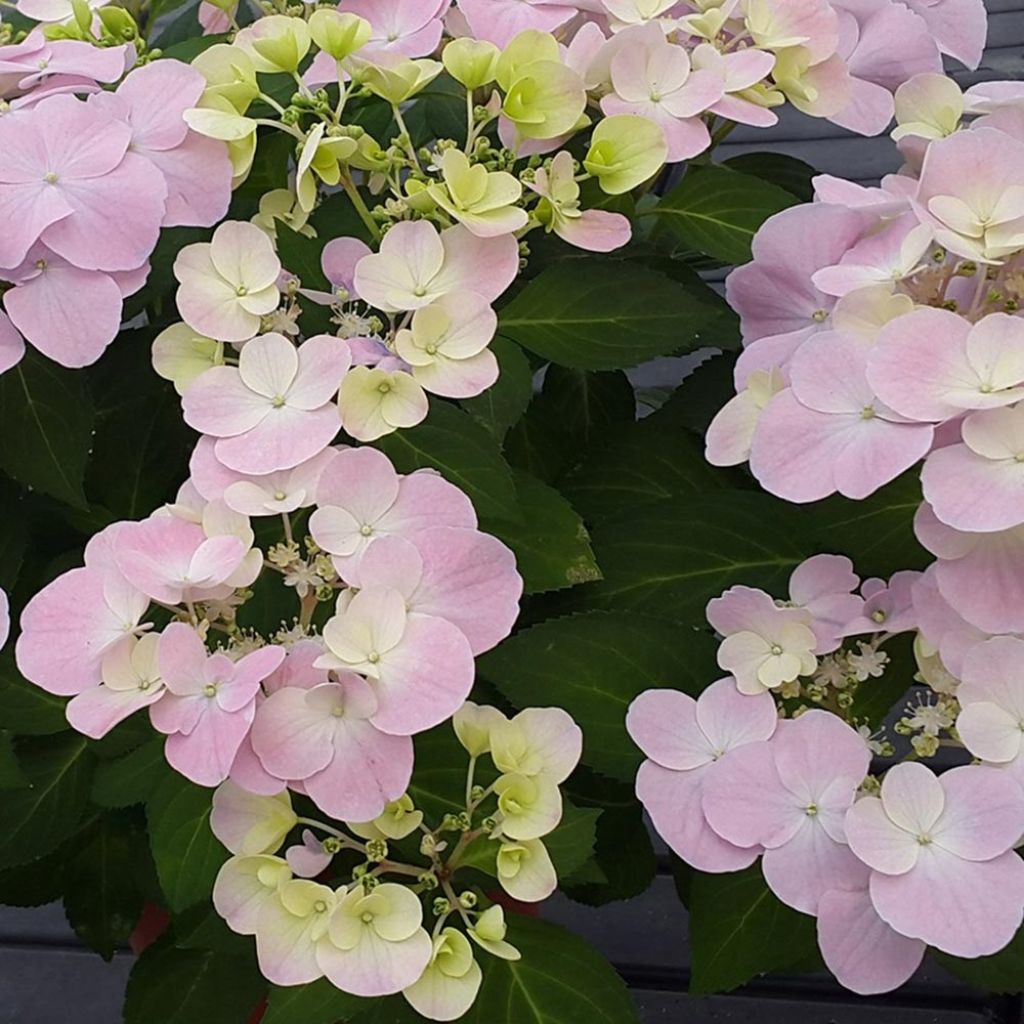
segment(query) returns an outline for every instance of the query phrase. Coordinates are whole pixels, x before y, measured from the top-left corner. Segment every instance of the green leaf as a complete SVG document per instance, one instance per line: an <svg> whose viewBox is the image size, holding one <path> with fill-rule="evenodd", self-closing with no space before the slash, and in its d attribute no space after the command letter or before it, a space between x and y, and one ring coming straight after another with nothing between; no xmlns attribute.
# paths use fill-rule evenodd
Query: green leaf
<svg viewBox="0 0 1024 1024"><path fill-rule="evenodd" d="M875 576L886 577L901 569L923 569L934 560L916 538L913 527L914 516L922 501L919 470L912 470L864 499L856 501L835 495L799 510L798 515L820 541L824 550L847 554L854 560L856 570L863 577Z"/></svg>
<svg viewBox="0 0 1024 1024"><path fill-rule="evenodd" d="M583 763L615 779L631 781L643 757L626 732L625 717L630 702L641 692L652 687L671 687L698 694L714 677L714 643L709 633L685 634L673 625L641 616L618 612L591 612L547 621L520 632L477 661L481 676L496 686L516 707L554 705L568 710L584 732Z"/></svg>
<svg viewBox="0 0 1024 1024"><path fill-rule="evenodd" d="M705 605L729 586L740 584L763 588L770 593L783 593L790 573L810 553L808 538L795 536L794 519L783 504L758 492L731 491L683 502L672 499L661 501L596 524L592 532L594 547L605 578L587 589L587 601L594 606L641 612L700 628L705 626Z"/></svg>
<svg viewBox="0 0 1024 1024"><path fill-rule="evenodd" d="M325 291L331 291L331 286L323 272L320 260L325 241L317 238L310 238L295 231L286 224L278 221L276 226L277 234L277 250L283 266L292 274L299 278L303 287Z"/></svg>
<svg viewBox="0 0 1024 1024"><path fill-rule="evenodd" d="M588 372L564 368L553 364L546 368L542 391L533 398L526 415L509 435L506 451L510 461L548 483L557 483L565 473L583 459L591 447L612 433L629 427L636 418L636 401L632 386L624 373L618 371Z"/></svg>
<svg viewBox="0 0 1024 1024"><path fill-rule="evenodd" d="M86 484L87 495L110 513L111 520L138 519L149 515L153 509L174 498L178 486L187 475L189 458L196 436L182 421L180 400L171 385L154 374L150 366L151 331L136 331L123 334L117 346L90 374L96 407L96 432Z"/></svg>
<svg viewBox="0 0 1024 1024"><path fill-rule="evenodd" d="M767 218L796 203L796 198L792 193L759 178L720 166L712 165L689 170L680 184L666 195L652 211L680 240L697 251L717 258L727 263L738 264L750 261L752 237Z"/></svg>
<svg viewBox="0 0 1024 1024"><path fill-rule="evenodd" d="M396 432L381 439L377 444L392 460L399 472L408 473L424 467L435 469L468 495L480 516L516 520L520 518L515 487L510 468L503 458L494 439L465 412L453 405L435 400L426 419L415 428Z"/></svg>
<svg viewBox="0 0 1024 1024"><path fill-rule="evenodd" d="M660 355L689 351L706 343L705 334L721 317L719 302L702 298L700 292L643 263L604 257L572 257L553 264L524 286L500 313L499 331L536 354L563 366L588 370L626 369Z"/></svg>
<svg viewBox="0 0 1024 1024"><path fill-rule="evenodd" d="M94 415L92 400L83 373L60 367L30 349L20 363L0 377L0 466L20 483L80 509L88 508L83 483L91 444Z"/></svg>
<svg viewBox="0 0 1024 1024"><path fill-rule="evenodd" d="M18 578L29 541L29 524L30 512L27 502L13 483L5 478L0 477L0 521L3 525L3 529L0 533L0 586L8 592L13 589Z"/></svg>
<svg viewBox="0 0 1024 1024"><path fill-rule="evenodd" d="M22 907L36 907L51 903L61 898L62 892L63 874L70 851L68 847L76 840L72 839L44 856L0 871L0 905Z"/></svg>
<svg viewBox="0 0 1024 1024"><path fill-rule="evenodd" d="M209 899L217 872L229 853L214 836L209 823L213 791L199 787L175 773L164 778L148 802L147 807L151 847L161 887L171 911L179 912L200 901Z"/></svg>
<svg viewBox="0 0 1024 1024"><path fill-rule="evenodd" d="M498 1021L523 1024L637 1024L638 1018L625 984L609 963L583 939L552 923L513 914L509 919L508 940L523 952L522 960L512 962L489 958L480 992L472 1008L462 1019L467 1024L494 1024Z"/></svg>
<svg viewBox="0 0 1024 1024"><path fill-rule="evenodd" d="M526 473L517 470L514 475L519 506L523 515L522 523L511 523L506 520L482 521L482 528L503 540L515 553L518 569L525 581L525 593L530 594L561 589L600 579L601 574L593 553L587 531L579 515L559 492Z"/></svg>
<svg viewBox="0 0 1024 1024"><path fill-rule="evenodd" d="M45 735L67 731L69 727L64 711L66 700L45 691L24 679L15 667L13 644L0 655L0 728L7 729L19 735Z"/></svg>
<svg viewBox="0 0 1024 1024"><path fill-rule="evenodd" d="M469 756L458 741L449 721L414 737L416 767L408 791L418 809L423 811L428 820L440 819L445 813L457 813L465 809L464 798ZM477 769L485 766L482 760ZM490 779L481 783L487 785Z"/></svg>
<svg viewBox="0 0 1024 1024"><path fill-rule="evenodd" d="M583 808L575 806L570 800L564 798L562 820L555 830L545 836L543 840L559 877L564 878L571 875L591 859L594 853L598 824L603 812L600 808Z"/></svg>
<svg viewBox="0 0 1024 1024"><path fill-rule="evenodd" d="M164 737L156 736L121 757L98 764L93 781L91 799L100 806L108 808L122 808L146 801L168 773L163 751Z"/></svg>
<svg viewBox="0 0 1024 1024"><path fill-rule="evenodd" d="M64 871L64 906L69 922L82 942L110 961L118 948L126 944L140 916L144 900L133 878L142 843L143 854L145 839L121 818L102 818L88 831Z"/></svg>
<svg viewBox="0 0 1024 1024"><path fill-rule="evenodd" d="M1004 994L1016 994L1024 992L1024 927L1021 927L1008 945L998 953L974 959L957 958L941 953L934 954L942 967L976 987L989 992Z"/></svg>
<svg viewBox="0 0 1024 1024"><path fill-rule="evenodd" d="M123 1024L199 1024L240 1024L248 1019L258 1005L266 986L257 969L254 958L225 955L207 951L178 949L159 943L146 950L135 964L129 977L124 1006Z"/></svg>
<svg viewBox="0 0 1024 1024"><path fill-rule="evenodd" d="M722 166L771 183L790 193L802 202L811 202L814 197L814 187L811 179L818 173L815 168L801 160L785 154L769 152L744 153L724 161Z"/></svg>
<svg viewBox="0 0 1024 1024"><path fill-rule="evenodd" d="M694 873L689 894L691 965L690 992L696 994L729 991L764 973L793 968L816 955L815 918L797 912L781 903L764 883L759 864L742 871L725 874Z"/></svg>
<svg viewBox="0 0 1024 1024"><path fill-rule="evenodd" d="M14 747L14 737L8 732L0 731L0 790L17 789L27 786L29 782L20 765Z"/></svg>
<svg viewBox="0 0 1024 1024"><path fill-rule="evenodd" d="M594 858L582 871L567 877L560 876L560 887L574 900L590 905L600 905L637 896L649 887L656 875L657 859L643 815L641 806L635 797L633 779L620 783L586 769L576 771L565 785L575 804L601 812L596 824Z"/></svg>
<svg viewBox="0 0 1024 1024"><path fill-rule="evenodd" d="M498 360L500 372L497 382L480 395L462 400L460 404L476 422L486 429L499 444L503 442L508 431L520 418L526 410L533 395L533 373L528 360L518 345L504 338L498 337L489 345Z"/></svg>
<svg viewBox="0 0 1024 1024"><path fill-rule="evenodd" d="M689 403L677 392L658 411L628 426L603 445L592 450L584 461L565 481L565 494L590 523L636 511L642 506L671 498L687 501L729 485L730 475L709 465L704 458L702 443L686 431L683 420Z"/></svg>
<svg viewBox="0 0 1024 1024"><path fill-rule="evenodd" d="M4 793L4 840L0 848L0 868L28 862L51 850L76 831L88 808L88 796L94 761L88 752L86 739L76 734L68 733L53 737L24 739L17 746L18 759L29 786Z"/></svg>
<svg viewBox="0 0 1024 1024"><path fill-rule="evenodd" d="M266 1012L260 1024L335 1024L353 1019L363 1010L372 1005L369 1001L341 991L324 978L310 984L286 988L271 986Z"/></svg>

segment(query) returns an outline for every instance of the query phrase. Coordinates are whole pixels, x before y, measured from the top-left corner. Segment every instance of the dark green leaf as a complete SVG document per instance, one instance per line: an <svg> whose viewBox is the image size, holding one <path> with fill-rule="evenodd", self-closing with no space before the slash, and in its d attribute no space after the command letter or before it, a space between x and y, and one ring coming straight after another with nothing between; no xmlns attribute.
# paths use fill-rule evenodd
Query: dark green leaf
<svg viewBox="0 0 1024 1024"><path fill-rule="evenodd" d="M725 874L694 873L690 887L691 992L696 994L729 991L764 973L791 968L814 956L816 947L814 918L797 912L781 903L764 883L759 864L742 871Z"/></svg>
<svg viewBox="0 0 1024 1024"><path fill-rule="evenodd" d="M304 288L331 291L331 286L323 272L320 259L324 244L324 240L308 237L295 231L282 222L278 222L276 227L277 233L277 249L283 266L292 274L299 278Z"/></svg>
<svg viewBox="0 0 1024 1024"><path fill-rule="evenodd" d="M30 513L27 502L12 482L4 478L0 478L0 521L3 525L3 529L0 533L0 586L10 593L18 579L29 538L29 521Z"/></svg>
<svg viewBox="0 0 1024 1024"><path fill-rule="evenodd" d="M82 372L65 369L30 350L21 362L0 377L0 467L25 486L41 491L61 501L82 509L87 507L83 482L91 444L94 419L93 403Z"/></svg>
<svg viewBox="0 0 1024 1024"><path fill-rule="evenodd" d="M102 762L97 766L91 792L91 799L100 806L108 808L121 808L144 802L151 796L162 779L168 772L163 752L164 738L157 736L121 757Z"/></svg>
<svg viewBox="0 0 1024 1024"><path fill-rule="evenodd" d="M509 919L508 940L523 952L522 960L511 962L489 958L482 987L473 1008L461 1019L468 1024L493 1024L498 1021L521 1024L635 1024L639 1020L623 980L600 954L581 938L549 922L515 915Z"/></svg>
<svg viewBox="0 0 1024 1024"><path fill-rule="evenodd" d="M556 262L527 284L500 313L500 331L533 352L560 365L580 369L601 370L631 367L660 355L693 350L707 343L704 335L721 317L718 301L703 300L697 291L645 264L623 260L593 257L577 257Z"/></svg>
<svg viewBox="0 0 1024 1024"><path fill-rule="evenodd" d="M17 789L27 786L29 781L22 770L15 751L13 737L11 733L0 731L0 790Z"/></svg>
<svg viewBox="0 0 1024 1024"><path fill-rule="evenodd" d="M996 954L972 959L957 958L940 953L935 954L940 964L947 970L980 989L1003 994L1016 994L1024 992L1024 927L1021 927L1008 946Z"/></svg>
<svg viewBox="0 0 1024 1024"><path fill-rule="evenodd" d="M636 418L636 402L632 386L625 374L618 371L590 372L568 369L552 364L546 369L542 391L534 397L526 414L509 435L506 448L509 461L548 483L557 483L566 472L581 461L592 447L606 437L630 426Z"/></svg>
<svg viewBox="0 0 1024 1024"><path fill-rule="evenodd" d="M682 242L701 252L732 264L744 263L751 258L751 242L756 231L767 218L796 203L794 194L766 181L719 165L690 169L679 185L663 197L653 212Z"/></svg>
<svg viewBox="0 0 1024 1024"><path fill-rule="evenodd" d="M4 794L4 840L0 850L0 866L7 867L27 862L51 850L76 831L87 810L94 760L88 752L85 738L76 734L68 733L54 737L20 740L17 749L19 762L29 785Z"/></svg>
<svg viewBox="0 0 1024 1024"><path fill-rule="evenodd" d="M603 812L600 808L580 808L566 798L563 803L563 817L557 828L546 836L543 841L549 853L559 878L568 877L590 860L594 853L598 823Z"/></svg>
<svg viewBox="0 0 1024 1024"><path fill-rule="evenodd" d="M600 579L601 574L590 545L589 536L583 522L569 503L559 492L526 473L517 470L514 474L519 505L523 516L521 524L498 520L482 522L482 528L503 540L515 552L518 569L524 579L527 594L561 589Z"/></svg>
<svg viewBox="0 0 1024 1024"><path fill-rule="evenodd" d="M335 1024L353 1019L371 1003L367 1000L342 992L324 978L311 984L285 988L271 986L266 1013L260 1024Z"/></svg>
<svg viewBox="0 0 1024 1024"><path fill-rule="evenodd" d="M723 162L724 166L747 175L769 182L787 191L803 202L812 202L814 195L813 178L817 172L812 166L799 159L782 153L764 152L754 152L733 157Z"/></svg>
<svg viewBox="0 0 1024 1024"><path fill-rule="evenodd" d="M687 501L729 485L730 475L710 466L704 458L702 443L686 431L683 421L688 404L677 391L669 401L654 413L618 432L603 445L592 450L584 461L565 481L565 493L588 522L593 523L616 515L634 512L642 506L670 498Z"/></svg>
<svg viewBox="0 0 1024 1024"><path fill-rule="evenodd" d="M21 907L36 907L59 900L62 894L63 874L70 851L68 847L76 841L72 839L44 856L0 871L0 905Z"/></svg>
<svg viewBox="0 0 1024 1024"><path fill-rule="evenodd" d="M435 469L469 496L480 516L516 520L520 518L512 473L491 436L463 410L444 402L433 401L427 418L412 430L402 430L381 439L378 445L390 458L400 472L407 473L426 467Z"/></svg>
<svg viewBox="0 0 1024 1024"><path fill-rule="evenodd" d="M136 331L124 333L113 350L90 374L97 412L96 433L86 485L87 494L117 520L143 518L165 502L172 500L181 481L188 475L188 461L196 436L183 422L179 398L171 385L157 376L150 367L151 331Z"/></svg>
<svg viewBox="0 0 1024 1024"><path fill-rule="evenodd" d="M500 374L496 383L479 396L462 400L461 404L471 417L487 430L499 444L503 442L506 434L525 412L533 394L533 373L528 360L518 345L499 336L489 346L499 361Z"/></svg>
<svg viewBox="0 0 1024 1024"><path fill-rule="evenodd" d="M161 886L170 910L179 912L202 900L209 899L215 875L229 854L212 833L209 822L213 792L197 786L179 775L166 775L148 802L147 807L151 847Z"/></svg>
<svg viewBox="0 0 1024 1024"><path fill-rule="evenodd" d="M416 769L408 790L417 808L423 811L428 820L440 819L445 813L457 813L465 809L464 798L469 756L459 742L450 723L445 723L415 737ZM485 778L484 786L491 780ZM485 767L482 762L477 769Z"/></svg>
<svg viewBox="0 0 1024 1024"><path fill-rule="evenodd" d="M626 732L625 717L630 702L643 690L653 687L671 687L698 694L714 677L714 643L709 633L687 632L661 621L627 613L593 612L550 620L521 632L478 660L480 674L518 707L555 704L571 713L584 732L583 764L619 780L631 780L643 757Z"/></svg>
<svg viewBox="0 0 1024 1024"><path fill-rule="evenodd" d="M174 919L173 926L176 947L183 949L199 949L211 952L240 956L248 956L252 950L252 936L237 934L229 929L226 923L210 905L200 902Z"/></svg>
<svg viewBox="0 0 1024 1024"><path fill-rule="evenodd" d="M135 964L129 977L124 1006L124 1024L233 1024L243 1024L258 1006L266 984L259 974L254 958L223 955L206 951L177 949L161 943L150 947Z"/></svg>
<svg viewBox="0 0 1024 1024"><path fill-rule="evenodd" d="M138 921L143 905L143 897L132 878L140 852L145 853L145 838L120 818L102 818L90 829L65 868L64 877L64 907L69 921L81 941L109 961L119 947L124 946Z"/></svg>
<svg viewBox="0 0 1024 1024"><path fill-rule="evenodd" d="M678 422L688 430L697 433L702 440L713 418L726 403L735 395L734 370L736 355L730 352L723 352L712 356L703 362L684 379L667 400L678 406Z"/></svg>
<svg viewBox="0 0 1024 1024"><path fill-rule="evenodd" d="M807 538L795 536L793 518L782 504L758 492L732 491L689 501L664 500L595 525L592 534L595 550L605 578L588 589L587 600L593 605L646 613L700 628L704 627L706 602L737 583L763 588L770 593L783 593L790 572L811 552Z"/></svg>
<svg viewBox="0 0 1024 1024"><path fill-rule="evenodd" d="M862 577L877 576L886 577L901 569L924 569L933 559L917 540L913 528L914 515L922 501L919 471L912 470L864 499L856 501L835 495L799 510L798 515L819 540L823 550L846 554L854 560L856 570Z"/></svg>
<svg viewBox="0 0 1024 1024"><path fill-rule="evenodd" d="M564 878L560 875L560 887L574 900L590 905L601 905L613 901L632 898L645 891L653 881L657 870L657 860L640 805L636 799L632 779L627 782L617 783L602 775L584 769L577 770L565 786L576 804L601 812L596 824L595 857L582 871Z"/></svg>
<svg viewBox="0 0 1024 1024"><path fill-rule="evenodd" d="M0 656L0 727L20 735L45 735L67 731L69 727L64 711L66 700L47 692L25 680L15 666L13 649L9 646Z"/></svg>

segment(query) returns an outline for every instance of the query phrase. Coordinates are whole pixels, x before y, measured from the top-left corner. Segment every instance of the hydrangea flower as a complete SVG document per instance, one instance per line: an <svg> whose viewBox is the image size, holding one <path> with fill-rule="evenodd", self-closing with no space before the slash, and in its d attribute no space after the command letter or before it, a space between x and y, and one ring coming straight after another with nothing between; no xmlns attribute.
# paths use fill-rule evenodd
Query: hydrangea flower
<svg viewBox="0 0 1024 1024"><path fill-rule="evenodd" d="M863 797L846 813L846 836L854 853L871 868L870 889L872 903L883 920L900 933L957 956L976 957L996 952L1008 943L1024 920L1024 863L1012 849L1024 831L1024 790L1006 773L979 766L956 767L937 777L922 763L904 763L890 769L883 780L880 797Z"/></svg>
<svg viewBox="0 0 1024 1024"><path fill-rule="evenodd" d="M198 430L218 438L214 450L217 459L229 468L245 474L262 475L293 468L321 453L337 434L340 424L338 412L332 401L349 368L352 355L345 341L323 334L306 340L298 349L282 334L266 334L247 342L240 355L238 367L220 366L206 371L187 388L182 400L185 421Z"/></svg>

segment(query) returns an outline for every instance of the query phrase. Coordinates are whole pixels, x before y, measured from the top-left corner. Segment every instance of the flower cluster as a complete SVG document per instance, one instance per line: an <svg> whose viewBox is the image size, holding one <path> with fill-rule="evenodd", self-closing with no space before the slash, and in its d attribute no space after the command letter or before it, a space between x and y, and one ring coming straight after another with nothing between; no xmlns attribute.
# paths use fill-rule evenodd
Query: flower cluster
<svg viewBox="0 0 1024 1024"><path fill-rule="evenodd" d="M0 288L5 312L0 312L0 373L21 360L25 341L63 366L80 367L94 363L119 332L123 300L143 287L161 227L179 225L210 226L225 216L230 198L231 176L225 145L191 131L182 116L204 90L203 76L187 65L170 60L142 64L128 73L137 54L132 44L102 49L78 39L46 39L38 29L20 43L0 48L0 147L11 156L0 172L0 209L6 226L0 244ZM112 92L101 86L121 82Z"/></svg>
<svg viewBox="0 0 1024 1024"><path fill-rule="evenodd" d="M67 718L79 731L98 739L134 711L147 708L154 727L165 736L168 763L199 785L215 786L229 777L255 793L281 793L288 785L308 795L329 814L369 821L406 790L414 763L411 736L446 720L462 705L474 681L473 658L506 637L515 619L522 587L510 550L477 528L472 506L462 493L430 470L401 477L382 454L370 449L328 450L286 474L246 477L219 464L204 438L193 456L194 478L183 486L177 502L142 521L117 523L96 536L86 549L85 564L62 575L33 598L24 611L16 658L24 677L51 692L70 697ZM263 574L295 589L300 614L274 638L240 630L236 616ZM256 547L250 516L282 516L287 538L265 554ZM315 504L305 556L293 538L289 512ZM318 631L312 621L320 605L331 613ZM206 642L218 634L225 642L211 653Z"/></svg>
<svg viewBox="0 0 1024 1024"><path fill-rule="evenodd" d="M940 688L936 702L918 697L894 731L913 736L913 753L878 779L871 773L871 754L894 755L895 745L872 736L856 719L856 689L887 672L889 658L880 648L896 634L914 630L932 613L929 581L920 573L898 573L891 581L857 580L847 559L824 554L801 564L792 575L789 602L776 602L762 591L736 586L708 605L708 620L721 636L718 664L732 674L710 685L697 699L671 689L645 691L630 707L626 726L646 757L635 786L658 831L680 857L701 871L726 872L748 867L760 857L765 883L784 904L817 918L818 941L827 966L845 986L864 994L891 990L911 977L929 946L963 958L993 954L1008 944L1024 920L1024 862L1014 850L1024 833L1024 640L1011 637L988 639L968 649L955 696ZM981 761L937 774L914 759L932 756L941 744L963 747ZM843 650L844 638L869 635L869 640ZM933 679L922 660L922 679Z"/></svg>
<svg viewBox="0 0 1024 1024"><path fill-rule="evenodd" d="M509 719L496 708L467 703L454 715L454 729L469 757L463 809L444 814L433 829L402 787L374 817L365 818L370 804L350 801L331 807L318 798L309 778L301 791L338 820L332 824L296 815L288 792L260 797L230 781L217 788L210 825L233 855L220 870L213 893L216 910L236 933L254 936L261 972L276 985L302 985L324 977L344 992L367 997L401 993L420 1014L432 1020L455 1020L470 1010L483 979L473 948L506 960L519 960L521 952L505 940L506 928L501 904L457 881L458 869L486 866L515 900L534 902L550 896L558 879L542 839L562 820L560 785L577 765L583 736L568 714L558 708L531 708ZM360 695L348 681L292 690L306 701L290 729L274 732L276 719L268 718L267 751L311 761L331 754L350 788L366 777L357 742L339 745L345 715L331 721L331 708ZM302 824L301 839L280 853L290 833ZM289 692L283 686L266 701L265 708ZM421 861L417 864L394 858L392 850ZM381 766L392 752L378 750ZM488 754L492 767L479 760ZM254 745L264 744L254 731Z"/></svg>

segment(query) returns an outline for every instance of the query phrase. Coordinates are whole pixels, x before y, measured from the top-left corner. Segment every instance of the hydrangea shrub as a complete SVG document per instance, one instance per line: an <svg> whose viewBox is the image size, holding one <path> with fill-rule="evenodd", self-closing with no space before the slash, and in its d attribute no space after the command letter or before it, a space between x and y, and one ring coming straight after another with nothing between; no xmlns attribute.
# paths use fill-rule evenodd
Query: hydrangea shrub
<svg viewBox="0 0 1024 1024"><path fill-rule="evenodd" d="M333 5L16 0L0 25L0 494L5 524L0 675L0 773L9 825L0 848L0 901L26 906L61 899L79 938L107 958L130 941L141 953L127 986L125 1022L395 1020L636 1021L626 987L594 948L544 918L554 891L593 905L640 896L656 871L649 823L672 852L690 919L694 992L727 991L763 973L825 967L847 988L865 995L899 988L929 953L982 989L1020 991L1024 913L1024 419L1024 87L994 81L960 92L942 61L977 66L987 27L982 3L947 0L349 0ZM737 124L769 128L785 105L868 136L891 130L905 165L872 188L773 154L721 160L715 149ZM674 389L636 390L626 371L657 357L700 353L704 361ZM701 272L731 265L723 298Z"/></svg>

